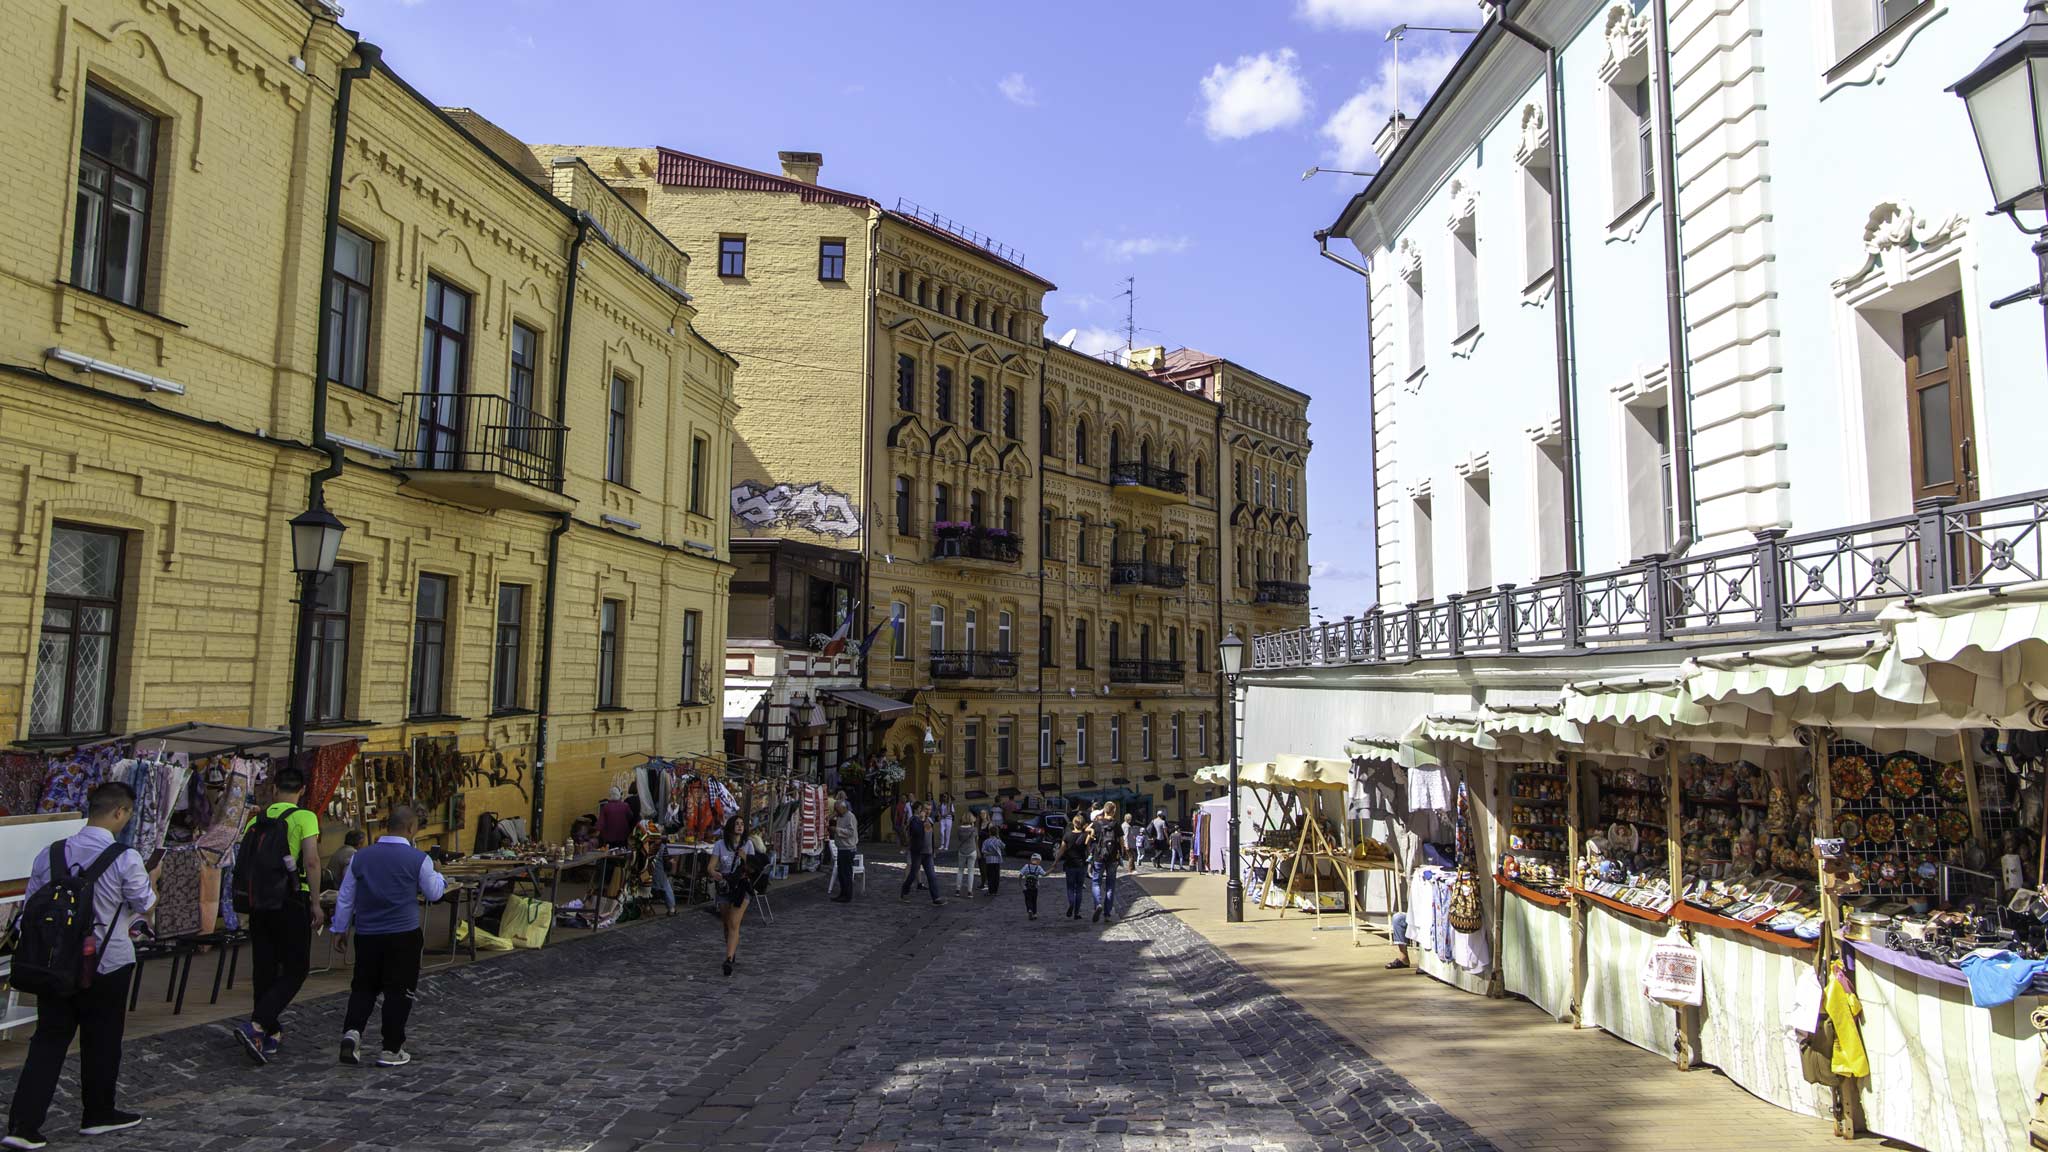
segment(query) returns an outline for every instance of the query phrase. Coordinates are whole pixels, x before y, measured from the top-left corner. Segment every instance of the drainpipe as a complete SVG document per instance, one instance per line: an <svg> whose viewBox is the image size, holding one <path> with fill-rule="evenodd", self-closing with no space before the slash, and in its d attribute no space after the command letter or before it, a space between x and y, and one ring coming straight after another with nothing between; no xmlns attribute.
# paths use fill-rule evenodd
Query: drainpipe
<svg viewBox="0 0 2048 1152"><path fill-rule="evenodd" d="M1684 553L1698 537L1694 500L1693 455L1689 371L1686 342L1677 178L1670 47L1668 36L1668 0L1653 0L1653 56L1659 78L1657 104L1657 162L1664 191L1661 207L1667 301L1668 377L1676 512L1677 520L1673 554Z"/></svg>
<svg viewBox="0 0 2048 1152"><path fill-rule="evenodd" d="M1224 410L1220 389L1214 401L1215 491L1216 506L1214 547L1217 558L1213 596L1215 623L1212 645L1220 645L1225 636L1224 590L1227 586L1222 569L1222 542L1225 537L1226 521L1224 509L1227 503L1222 482L1229 473L1229 462L1223 436ZM1213 693L1219 719L1218 730L1227 739L1235 739L1234 715L1225 709L1224 678L1219 658L1213 678ZM1215 378L1220 382L1220 368Z"/></svg>
<svg viewBox="0 0 2048 1152"><path fill-rule="evenodd" d="M1327 249L1331 231L1325 229L1315 232L1321 256L1358 274L1364 282L1366 291L1365 311L1368 337L1367 360L1368 390L1368 444L1371 455L1372 481L1371 497L1375 535L1375 550L1379 547L1380 535L1376 414L1376 395L1374 389L1373 365L1370 329L1371 299L1370 265L1353 262ZM1376 563L1374 587L1375 601L1379 595L1378 570ZM1306 477L1304 473L1304 489L1306 485Z"/></svg>
<svg viewBox="0 0 2048 1152"><path fill-rule="evenodd" d="M548 731L551 707L552 657L558 587L561 540L571 526L571 512L556 512L557 523L549 532L543 590L541 656L535 728L535 752L529 833L537 840L544 837L544 805L547 763L549 758ZM563 426L552 475L558 488L562 480L566 447L566 404L573 319L583 246L590 231L589 216L579 213L577 227L569 252L561 312L554 408L555 419Z"/></svg>
<svg viewBox="0 0 2048 1152"><path fill-rule="evenodd" d="M1048 533L1044 507L1046 446L1041 439L1038 473L1038 549L1040 556L1037 574L1037 602L1041 628L1041 639L1035 689L1039 722L1038 732L1043 732L1043 720L1045 709L1043 656L1049 643L1056 644L1057 639L1044 636L1046 617L1044 612L1046 564L1045 546ZM1040 393L1041 413L1044 409L1048 353L1046 342L1041 334ZM1038 778L1040 798L1044 800L1043 779L1044 750L1035 755L1035 774ZM1054 783L1055 789L1063 793L1063 783L1056 777Z"/></svg>
<svg viewBox="0 0 2048 1152"><path fill-rule="evenodd" d="M874 593L870 553L873 536L874 507L873 462L875 451L873 443L876 328L879 309L878 259L880 219L879 212L871 212L868 228L865 311L866 321L863 333L863 412L860 479L863 514L860 521L859 571L863 594L859 601L859 634L866 638ZM864 655L861 661L861 685L869 687L868 662ZM909 630L910 622L906 617L905 628Z"/></svg>
<svg viewBox="0 0 2048 1152"><path fill-rule="evenodd" d="M1564 129L1558 79L1561 66L1559 49L1509 17L1501 0L1486 0L1487 11L1502 29L1545 54L1546 119L1550 129L1548 151L1554 183L1551 226L1555 285L1554 330L1561 452L1566 470L1563 499L1567 530L1565 540L1565 570L1571 573L1582 570L1583 528L1580 511L1581 474L1576 425L1576 400L1567 222L1569 195L1563 152Z"/></svg>

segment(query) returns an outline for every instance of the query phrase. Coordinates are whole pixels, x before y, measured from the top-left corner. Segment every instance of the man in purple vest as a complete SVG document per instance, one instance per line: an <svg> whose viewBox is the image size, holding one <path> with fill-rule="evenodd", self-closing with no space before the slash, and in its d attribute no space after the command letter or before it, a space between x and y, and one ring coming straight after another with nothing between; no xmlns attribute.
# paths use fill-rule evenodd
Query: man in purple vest
<svg viewBox="0 0 2048 1152"><path fill-rule="evenodd" d="M331 926L337 950L344 946L349 928L354 927L357 953L340 1052L341 1063L360 1065L361 1032L380 993L383 997L382 1052L376 1064L395 1068L411 1061L402 1044L419 976L423 946L420 897L432 902L441 899L447 884L428 856L411 843L418 826L417 812L405 805L395 805L386 819L386 834L356 853L342 882Z"/></svg>

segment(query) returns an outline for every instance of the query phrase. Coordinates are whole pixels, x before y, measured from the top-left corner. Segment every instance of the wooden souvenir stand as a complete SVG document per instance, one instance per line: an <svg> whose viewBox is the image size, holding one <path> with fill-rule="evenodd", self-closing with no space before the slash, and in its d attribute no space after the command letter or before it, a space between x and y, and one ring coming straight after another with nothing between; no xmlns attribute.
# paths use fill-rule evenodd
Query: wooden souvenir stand
<svg viewBox="0 0 2048 1152"><path fill-rule="evenodd" d="M1269 784L1284 806L1290 804L1300 815L1301 829L1289 858L1288 881L1281 895L1281 917L1288 911L1307 871L1312 908L1319 921L1326 910L1323 905L1323 871L1328 866L1339 878L1355 946L1359 929L1356 891L1351 879L1356 871L1369 866L1353 855L1348 819L1341 814L1331 822L1339 830L1333 843L1323 819L1323 801L1333 797L1341 805L1351 789L1351 766L1349 758L1284 755L1272 763Z"/></svg>

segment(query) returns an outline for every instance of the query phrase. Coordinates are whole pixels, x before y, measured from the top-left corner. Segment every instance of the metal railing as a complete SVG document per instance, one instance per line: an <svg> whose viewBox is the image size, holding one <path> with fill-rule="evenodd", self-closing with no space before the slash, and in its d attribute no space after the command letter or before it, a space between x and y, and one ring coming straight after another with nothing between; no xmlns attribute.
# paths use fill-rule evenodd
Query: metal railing
<svg viewBox="0 0 2048 1152"><path fill-rule="evenodd" d="M953 530L935 530L932 548L933 559L952 558L982 560L1010 564L1019 563L1022 555L1022 540L1015 534L998 529L969 528Z"/></svg>
<svg viewBox="0 0 2048 1152"><path fill-rule="evenodd" d="M1147 684L1179 684L1185 679L1185 661L1179 660L1145 659L1120 659L1110 660L1110 680L1114 683Z"/></svg>
<svg viewBox="0 0 2048 1152"><path fill-rule="evenodd" d="M1116 586L1138 585L1171 589L1185 588L1187 580L1186 566L1143 562L1116 562L1111 569L1111 585Z"/></svg>
<svg viewBox="0 0 2048 1152"><path fill-rule="evenodd" d="M896 211L934 226L1020 267L1025 264L1025 253L938 213L904 197L899 196Z"/></svg>
<svg viewBox="0 0 2048 1152"><path fill-rule="evenodd" d="M1110 481L1113 486L1139 486L1184 495L1187 491L1187 476L1185 472L1172 470L1140 461L1111 462Z"/></svg>
<svg viewBox="0 0 2048 1152"><path fill-rule="evenodd" d="M1013 679L1018 673L1018 655L1012 652L957 650L931 652L929 660L930 672L934 679Z"/></svg>
<svg viewBox="0 0 2048 1152"><path fill-rule="evenodd" d="M1790 535L1776 529L1760 531L1751 545L1672 558L1655 555L1621 569L1587 576L1569 573L1524 586L1508 585L1344 617L1341 621L1262 634L1253 639L1254 669L1391 663L1536 651L1570 653L1608 647L1745 634L1764 636L1867 622L1896 600L2042 579L2048 572L2048 490L1963 504L1947 498L1925 501L1915 514L1820 532Z"/></svg>
<svg viewBox="0 0 2048 1152"><path fill-rule="evenodd" d="M562 489L561 462L566 429L563 425L497 395L414 392L404 394L398 444L401 469L493 473L558 492Z"/></svg>
<svg viewBox="0 0 2048 1152"><path fill-rule="evenodd" d="M1274 580L1260 580L1257 585L1254 602L1263 605L1279 605L1308 606L1310 589L1307 584Z"/></svg>

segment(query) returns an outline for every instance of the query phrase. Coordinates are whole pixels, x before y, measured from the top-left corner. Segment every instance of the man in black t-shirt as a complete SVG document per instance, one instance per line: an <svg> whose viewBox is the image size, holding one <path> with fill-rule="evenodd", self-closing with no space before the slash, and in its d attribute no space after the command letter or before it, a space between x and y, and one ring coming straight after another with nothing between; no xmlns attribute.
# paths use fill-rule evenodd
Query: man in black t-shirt
<svg viewBox="0 0 2048 1152"><path fill-rule="evenodd" d="M1087 886L1087 836L1081 818L1082 814L1078 813L1070 822L1068 830L1062 837L1052 863L1063 868L1066 881L1067 917L1078 919L1083 896Z"/></svg>
<svg viewBox="0 0 2048 1152"><path fill-rule="evenodd" d="M899 897L905 901L909 898L913 885L921 876L928 887L933 905L943 905L934 866L932 849L933 833L929 802L920 801L913 807L911 816L904 830L904 842L909 863Z"/></svg>

